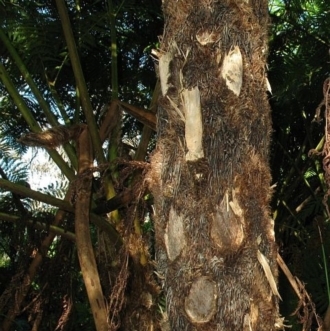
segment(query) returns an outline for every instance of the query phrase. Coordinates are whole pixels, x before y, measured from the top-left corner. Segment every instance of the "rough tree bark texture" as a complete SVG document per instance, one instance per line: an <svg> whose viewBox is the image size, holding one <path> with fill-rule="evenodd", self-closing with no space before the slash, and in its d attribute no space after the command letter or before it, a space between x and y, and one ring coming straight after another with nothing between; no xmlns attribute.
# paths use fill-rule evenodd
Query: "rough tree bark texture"
<svg viewBox="0 0 330 331"><path fill-rule="evenodd" d="M267 83L265 72L267 49L267 0L164 0L165 29L161 45L161 56L159 60L159 71L162 93L159 103L158 122L158 144L151 161L153 167L148 178L155 198L156 253L159 271L164 277L170 326L172 331L189 330L274 330L282 326L278 311L276 248L272 221L269 214L270 186L271 179L268 163L268 154L271 126L270 111L266 95Z"/></svg>

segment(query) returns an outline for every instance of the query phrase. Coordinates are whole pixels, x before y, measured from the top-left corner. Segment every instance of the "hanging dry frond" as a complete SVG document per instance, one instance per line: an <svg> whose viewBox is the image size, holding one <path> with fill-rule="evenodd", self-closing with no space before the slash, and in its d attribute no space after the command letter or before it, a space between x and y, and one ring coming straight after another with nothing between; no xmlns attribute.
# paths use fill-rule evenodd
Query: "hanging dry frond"
<svg viewBox="0 0 330 331"><path fill-rule="evenodd" d="M277 262L283 272L287 278L296 294L299 299L298 305L296 309L291 315L296 315L299 319L302 326L302 330L305 331L309 330L312 323L314 317L318 325L318 331L322 330L322 321L316 312L315 305L310 297L301 281L296 277L294 277L282 258L278 253L277 256Z"/></svg>
<svg viewBox="0 0 330 331"><path fill-rule="evenodd" d="M121 269L112 290L110 297L110 302L107 308L109 314L108 323L110 331L116 331L120 327L121 323L119 314L124 304L124 299L125 299L124 295L126 287L128 276L128 263L129 257L128 252L123 250L121 254L122 263L121 264Z"/></svg>
<svg viewBox="0 0 330 331"><path fill-rule="evenodd" d="M62 301L62 306L63 310L62 314L59 319L58 322L57 327L56 325L55 331L60 331L64 330L69 320L70 316L72 312L73 305L72 300L68 295L65 295Z"/></svg>
<svg viewBox="0 0 330 331"><path fill-rule="evenodd" d="M86 126L85 124L77 124L69 127L67 126L57 126L39 133L29 133L22 136L18 141L26 145L30 146L34 146L48 148L52 149L64 144L72 140L76 140Z"/></svg>
<svg viewBox="0 0 330 331"><path fill-rule="evenodd" d="M325 181L327 185L327 190L323 198L323 203L326 209L328 216L330 216L330 212L328 204L328 199L330 195L330 78L327 78L323 84L323 99L317 108L315 116L314 121L320 122L320 118L321 118L320 114L323 107L324 107L325 129L325 141L323 147L322 153L323 157L323 165L324 175ZM316 150L310 150L308 155L319 154Z"/></svg>

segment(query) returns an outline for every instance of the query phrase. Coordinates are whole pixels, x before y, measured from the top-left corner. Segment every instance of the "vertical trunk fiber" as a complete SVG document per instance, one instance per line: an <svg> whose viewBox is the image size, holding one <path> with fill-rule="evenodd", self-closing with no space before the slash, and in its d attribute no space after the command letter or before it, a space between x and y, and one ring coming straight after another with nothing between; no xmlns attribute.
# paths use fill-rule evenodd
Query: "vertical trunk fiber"
<svg viewBox="0 0 330 331"><path fill-rule="evenodd" d="M281 326L278 311L276 249L272 221L269 214L270 184L271 179L268 163L268 152L271 126L270 111L267 99L265 70L267 49L267 0L262 0L163 0L165 19L165 29L161 47L162 55L159 61L159 74L161 82L162 96L159 101L158 130L159 138L156 151L152 158L152 169L149 175L149 182L155 198L155 213L156 249L159 271L164 277L169 318L172 330L274 330Z"/></svg>

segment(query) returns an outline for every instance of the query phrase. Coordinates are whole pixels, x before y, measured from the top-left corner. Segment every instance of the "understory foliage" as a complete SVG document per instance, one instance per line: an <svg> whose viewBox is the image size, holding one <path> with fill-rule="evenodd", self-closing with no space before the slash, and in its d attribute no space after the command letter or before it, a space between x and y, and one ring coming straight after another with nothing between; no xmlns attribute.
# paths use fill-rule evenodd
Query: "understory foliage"
<svg viewBox="0 0 330 331"><path fill-rule="evenodd" d="M124 1L65 1L88 95L82 95L70 58L69 50L55 1L2 0L0 4L0 189L0 324L10 313L12 328L16 330L67 330L94 329L94 323L80 271L75 242L73 205L76 197L79 146L77 140L56 149L47 149L51 155L47 163L55 161L60 174L46 173L44 186L36 187L29 180L30 165L23 156L31 150L18 140L25 134L60 126L89 125L82 100L88 98L91 104L91 113L98 128L102 127L111 105L116 105L119 116L110 123L111 131L106 132L102 149L105 159L93 168L90 232L101 283L113 329L126 330L142 330L144 326L153 324L158 331L166 320L164 297L158 276L154 272L153 199L141 179L148 168L149 156L155 144L154 130L146 125L146 112L154 118L155 104L159 91L155 69L157 63L152 54L157 47L163 28L160 0ZM303 283L314 304L305 309L284 274L280 274L281 313L294 330L309 329L316 330L318 325L312 311L323 317L329 304L330 292L329 269L330 239L327 172L324 168L326 115L328 90L325 81L329 77L330 19L328 4L323 0L269 0L271 22L269 40L268 77L273 93L268 95L272 110L273 128L271 151L271 165L274 188L271 207L276 226L276 238L280 254L294 275ZM17 310L15 291L20 289L27 274L35 276ZM59 207L66 212L59 225L54 224ZM41 252L42 262L34 269L37 252ZM32 195L30 188L45 194L41 196ZM28 77L33 80L38 93L34 92ZM53 240L46 242L51 234L55 234Z"/></svg>
<svg viewBox="0 0 330 331"><path fill-rule="evenodd" d="M325 82L329 75L329 50L330 42L328 32L330 28L330 20L327 5L322 1L270 1L270 10L272 25L270 40L269 75L273 93L270 97L273 116L273 137L271 167L273 176L274 190L272 208L274 215L279 250L294 275L300 278L314 302L318 315L323 316L329 304L329 285L328 272L330 247L329 246L329 215L326 207L329 202L327 194L328 186L324 174L328 171L323 166L323 158L327 156L326 147L324 150L327 110L327 88ZM284 276L280 278L283 314L295 325L296 317L288 317L298 306L298 300ZM316 116L318 108L319 116ZM294 328L299 330L300 326Z"/></svg>

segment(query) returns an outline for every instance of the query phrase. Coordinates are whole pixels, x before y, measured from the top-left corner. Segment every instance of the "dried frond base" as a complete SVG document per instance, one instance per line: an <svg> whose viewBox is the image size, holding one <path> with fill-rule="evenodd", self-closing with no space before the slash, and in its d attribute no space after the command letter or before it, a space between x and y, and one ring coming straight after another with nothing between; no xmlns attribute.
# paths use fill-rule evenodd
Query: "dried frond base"
<svg viewBox="0 0 330 331"><path fill-rule="evenodd" d="M39 133L29 133L22 136L18 141L26 145L31 146L41 147L48 148L52 149L62 145L72 140L78 140L79 136L86 126L86 125L82 124L79 124L68 127L66 126L58 126L44 131Z"/></svg>

